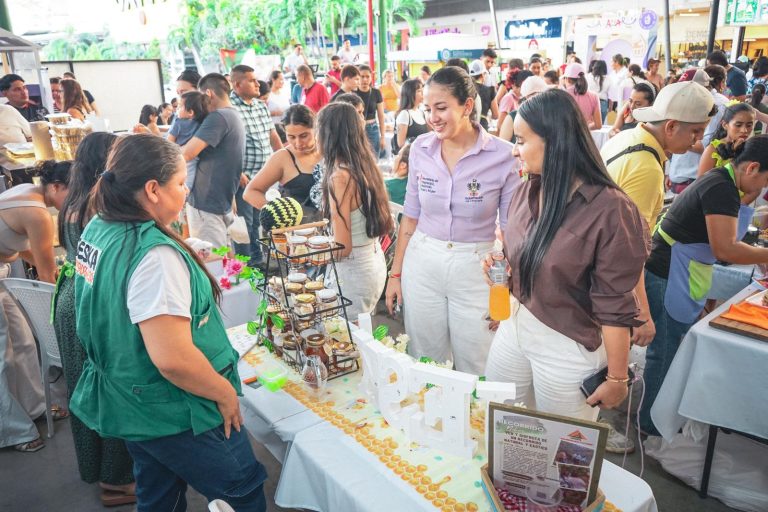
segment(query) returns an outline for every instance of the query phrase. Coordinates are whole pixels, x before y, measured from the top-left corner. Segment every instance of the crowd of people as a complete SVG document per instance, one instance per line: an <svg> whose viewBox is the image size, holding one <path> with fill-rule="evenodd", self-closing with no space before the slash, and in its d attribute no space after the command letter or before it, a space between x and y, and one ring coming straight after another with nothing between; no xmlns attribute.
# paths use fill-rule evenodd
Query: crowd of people
<svg viewBox="0 0 768 512"><path fill-rule="evenodd" d="M39 184L18 185L0 195L0 278L8 275L7 263L20 258L35 266L39 280L58 284L53 316L64 365L80 478L101 484L104 504L138 502L140 511L173 509L189 483L209 499L222 498L239 510L265 510L263 484L267 474L250 449L238 404L240 388L236 359L216 306L222 291L201 260L169 225L184 218L191 236L218 246L229 245L228 229L236 215L243 218L252 242L233 246L252 266L264 268L259 217L271 188L300 203L306 220L329 219L334 239L345 247L338 252L338 277L351 304L347 314L374 313L382 294L390 313L402 306L411 355L451 362L457 370L517 384L518 399L533 409L594 421L601 408L617 408L628 395L630 345L647 346L646 393L639 419L644 433L658 435L649 412L681 339L703 311L713 262L768 263L768 250L741 243L754 203L768 186L768 136L755 134L757 122L768 122L763 103L768 78L768 58L757 59L751 80L719 52L709 54L707 65L664 80L652 58L646 72L620 55L584 66L574 54L556 70L542 56L510 60L501 73L492 48L476 61L453 60L398 83L389 69L377 87L372 70L345 44L320 82L299 44L263 84L248 65L235 65L227 75L186 70L176 79L177 100L144 108L132 135L90 134L79 145L74 162L43 162L38 166ZM1 293L0 348L6 351L0 367L16 373L13 381L0 370L0 445L31 453L45 445L32 420L44 413L34 341L13 301ZM499 323L488 318L489 254L500 241L508 264L511 316ZM34 121L46 114L30 102L21 77L6 74L0 86L9 104L0 108L1 119ZM56 109L84 119L97 106L73 77L57 79ZM404 204L389 269L379 240L395 229L389 202ZM379 167L391 112L394 165L387 180ZM59 271L54 262L54 227L46 207L58 208L58 237L68 261ZM580 389L583 380L607 365L607 378L586 400ZM599 149L591 132L604 126L611 111L616 113L608 141ZM630 452L632 442L613 430L609 451ZM667 189L677 196L662 214Z"/></svg>

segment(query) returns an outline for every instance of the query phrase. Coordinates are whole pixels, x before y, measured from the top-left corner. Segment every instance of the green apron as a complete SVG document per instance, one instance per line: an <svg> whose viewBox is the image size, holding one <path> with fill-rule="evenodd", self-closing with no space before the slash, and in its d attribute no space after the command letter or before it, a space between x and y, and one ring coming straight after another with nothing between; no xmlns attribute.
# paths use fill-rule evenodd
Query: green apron
<svg viewBox="0 0 768 512"><path fill-rule="evenodd" d="M75 265L75 291L77 331L88 357L71 400L71 409L86 425L104 437L113 437L133 441L143 441L176 434L192 429L196 435L219 426L223 421L215 402L189 393L177 387L163 377L148 355L138 326L131 322L127 305L128 282L135 269L151 248L167 244L180 252L189 270L192 297L191 312L191 330L193 343L205 356L216 371L229 380L236 391L240 394L240 381L237 371L237 353L231 346L213 297L210 283L205 273L177 242L160 231L153 222L135 223L107 222L96 216L86 227L78 244Z"/></svg>

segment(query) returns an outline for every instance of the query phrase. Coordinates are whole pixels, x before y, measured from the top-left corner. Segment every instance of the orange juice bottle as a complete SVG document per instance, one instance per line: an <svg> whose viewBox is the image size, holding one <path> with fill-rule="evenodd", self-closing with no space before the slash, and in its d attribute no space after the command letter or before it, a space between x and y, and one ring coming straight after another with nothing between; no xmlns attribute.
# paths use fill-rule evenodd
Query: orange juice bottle
<svg viewBox="0 0 768 512"><path fill-rule="evenodd" d="M489 271L489 276L492 282L489 298L489 313L492 320L499 321L509 318L511 313L508 283L508 278L506 268L506 261L502 251L494 251L491 255L493 263Z"/></svg>

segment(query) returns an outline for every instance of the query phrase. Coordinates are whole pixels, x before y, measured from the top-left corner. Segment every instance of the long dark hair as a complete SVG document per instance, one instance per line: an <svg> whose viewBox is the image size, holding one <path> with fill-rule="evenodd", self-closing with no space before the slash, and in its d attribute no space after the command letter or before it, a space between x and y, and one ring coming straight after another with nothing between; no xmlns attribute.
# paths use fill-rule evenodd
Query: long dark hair
<svg viewBox="0 0 768 512"><path fill-rule="evenodd" d="M126 235L136 234L136 224L154 220L137 199L137 193L142 190L148 181L155 180L161 185L165 185L174 175L181 157L181 150L177 145L153 134L136 134L131 136L121 137L113 144L106 163L107 170L100 178L92 190L89 204L92 211L106 221L126 223ZM197 254L169 227L156 222L156 227L164 234L178 243L181 248L187 252L209 279L214 298L218 303L221 298L221 291L216 280L210 274Z"/></svg>
<svg viewBox="0 0 768 512"><path fill-rule="evenodd" d="M577 78L566 77L568 83L574 86L574 93L579 96L587 94L588 90L588 84L585 76L583 72L580 72Z"/></svg>
<svg viewBox="0 0 768 512"><path fill-rule="evenodd" d="M150 123L150 116L154 115L159 117L159 114L157 108L151 105L143 105L142 109L140 114L139 123L146 126Z"/></svg>
<svg viewBox="0 0 768 512"><path fill-rule="evenodd" d="M748 103L736 103L726 108L716 131L713 136L713 140L719 140L725 138L727 135L727 130L723 125L728 124L738 113L748 112L754 115L754 110Z"/></svg>
<svg viewBox="0 0 768 512"><path fill-rule="evenodd" d="M331 180L336 170L341 167L347 169L355 185L362 213L366 220L366 235L370 238L376 238L392 231L393 223L389 210L388 196L359 115L351 104L334 102L325 106L318 115L317 138L323 154L325 170L322 183L322 213L325 218L331 218L330 199L339 211L339 197L331 184ZM342 219L347 227L349 219Z"/></svg>
<svg viewBox="0 0 768 512"><path fill-rule="evenodd" d="M70 170L68 190L67 196L58 215L58 230L60 243L63 244L65 240L65 228L67 223L76 222L82 231L90 218L88 211L89 197L92 189L105 168L108 153L117 137L113 134L104 132L95 132L87 135L78 145L74 161Z"/></svg>
<svg viewBox="0 0 768 512"><path fill-rule="evenodd" d="M582 114L571 95L563 90L552 89L534 96L520 105L518 114L545 143L543 169L540 180L542 194L541 215L535 222L525 242L520 256L519 267L522 299L532 296L537 272L555 236L563 221L574 181L579 178L583 183L619 189L608 174Z"/></svg>
<svg viewBox="0 0 768 512"><path fill-rule="evenodd" d="M460 105L465 105L468 99L475 99L477 95L477 90L474 82L466 71L455 66L441 68L430 77L425 86L435 85L439 85L445 88L449 93L453 97L457 100ZM476 109L472 109L469 117L471 121L476 121Z"/></svg>
<svg viewBox="0 0 768 512"><path fill-rule="evenodd" d="M599 88L602 92L603 85L608 72L607 69L607 63L603 60L593 60L593 66L591 72L594 78L599 78Z"/></svg>
<svg viewBox="0 0 768 512"><path fill-rule="evenodd" d="M62 110L65 112L71 108L82 110L86 112L90 112L93 110L90 104L86 98L80 85L75 79L68 79L66 80L61 80L60 83L62 90Z"/></svg>
<svg viewBox="0 0 768 512"><path fill-rule="evenodd" d="M423 87L419 79L409 79L404 82L401 87L401 92L399 106L396 116L403 110L410 110L415 108L415 104L416 92Z"/></svg>

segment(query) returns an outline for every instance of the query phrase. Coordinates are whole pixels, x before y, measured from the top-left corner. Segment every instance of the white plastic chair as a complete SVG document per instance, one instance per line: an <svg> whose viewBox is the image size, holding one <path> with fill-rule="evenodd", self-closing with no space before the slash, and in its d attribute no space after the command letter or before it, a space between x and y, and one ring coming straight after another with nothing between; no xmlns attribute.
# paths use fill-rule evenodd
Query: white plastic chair
<svg viewBox="0 0 768 512"><path fill-rule="evenodd" d="M235 512L235 510L228 504L222 500L216 499L209 503L208 508L210 512Z"/></svg>
<svg viewBox="0 0 768 512"><path fill-rule="evenodd" d="M55 288L52 284L33 280L13 278L1 279L0 284L17 304L28 323L38 344L41 356L41 366L45 395L48 438L52 438L54 433L49 374L50 367L57 367L62 368L62 364L54 326L50 323L52 300Z"/></svg>

